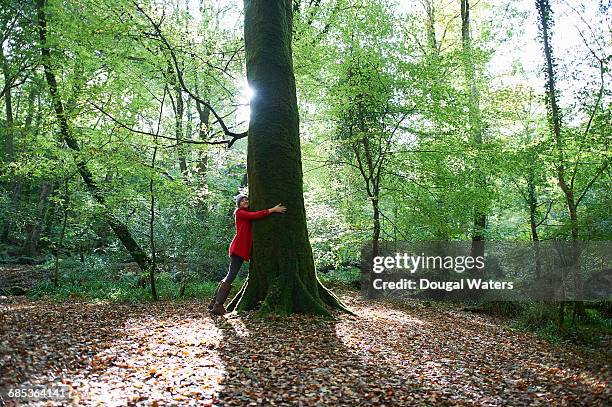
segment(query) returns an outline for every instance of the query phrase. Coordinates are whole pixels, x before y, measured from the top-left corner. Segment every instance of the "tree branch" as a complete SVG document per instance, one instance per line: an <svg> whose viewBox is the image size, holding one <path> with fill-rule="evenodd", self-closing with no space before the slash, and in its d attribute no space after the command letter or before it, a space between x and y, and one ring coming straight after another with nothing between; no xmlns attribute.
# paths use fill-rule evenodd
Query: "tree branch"
<svg viewBox="0 0 612 407"><path fill-rule="evenodd" d="M226 135L232 137L232 140L227 142L229 148L233 145L236 140L242 138L247 137L248 132L244 132L239 134L233 132L229 130L222 118L208 102L200 98L189 89L184 82L183 73L181 70L174 50L166 38L161 30L161 23L156 23L144 10L138 3L134 1L133 4L142 15L150 22L154 29L156 35L162 42L170 54L172 59L181 88L193 99L207 107L216 119ZM224 142L208 143L211 144L223 144Z"/></svg>
<svg viewBox="0 0 612 407"><path fill-rule="evenodd" d="M544 221L546 221L550 212L554 201L551 199L549 202L547 210L544 216L535 226L536 228L540 226Z"/></svg>
<svg viewBox="0 0 612 407"><path fill-rule="evenodd" d="M134 133L175 141L177 141L175 137L170 137L153 133L140 130L132 128L115 118L103 109L94 103L90 101L89 103L95 108L103 114L110 119L120 127ZM227 144L229 149L238 139L247 137L248 133L244 132L245 133L232 133L233 137L228 140L222 140L206 141L183 139L181 141L182 143L203 145L214 145Z"/></svg>
<svg viewBox="0 0 612 407"><path fill-rule="evenodd" d="M592 123L602 98L604 91L604 61L598 57L594 54L598 60L600 64L600 76L601 84L596 102L592 112L590 116L582 138L583 141L580 146L576 160L575 166L574 166L570 182L570 187L573 188L575 177L577 172L580 159L580 155L587 135L591 128Z"/></svg>
<svg viewBox="0 0 612 407"><path fill-rule="evenodd" d="M605 160L604 162L597 171L596 173L590 181L586 186L584 190L577 200L575 206L577 207L580 203L593 184L606 169L608 166L610 162L609 160Z"/></svg>

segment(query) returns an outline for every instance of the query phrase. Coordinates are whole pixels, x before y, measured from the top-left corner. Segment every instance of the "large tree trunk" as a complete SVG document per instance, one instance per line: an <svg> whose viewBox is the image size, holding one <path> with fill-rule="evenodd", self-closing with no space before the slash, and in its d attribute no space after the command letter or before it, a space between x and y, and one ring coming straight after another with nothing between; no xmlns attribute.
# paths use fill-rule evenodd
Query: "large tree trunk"
<svg viewBox="0 0 612 407"><path fill-rule="evenodd" d="M253 255L248 279L240 293L239 301L232 301L230 308L237 303L236 308L241 311L259 307L262 314L310 313L328 315L328 306L346 309L338 299L321 285L315 273L314 261L307 230L303 194L298 108L292 62L291 38L292 28L292 9L290 0L244 0L246 65L248 82L255 91L255 97L251 102L251 113L248 142L248 169L251 204L253 211L267 208L281 202L287 206L287 214L275 214L253 223Z"/></svg>
<svg viewBox="0 0 612 407"><path fill-rule="evenodd" d="M77 140L74 136L70 127L59 92L55 75L51 66L51 57L49 48L47 44L46 35L47 32L45 10L45 0L36 0L39 36L41 49L42 63L51 98L52 106L55 112L59 125L60 132L64 141L69 148L78 153L80 150ZM144 272L149 270L150 261L146 253L133 238L126 225L113 215L106 203L105 197L101 192L84 160L78 154L75 156L77 169L89 191L93 197L103 208L103 215L105 220L131 255L134 260Z"/></svg>

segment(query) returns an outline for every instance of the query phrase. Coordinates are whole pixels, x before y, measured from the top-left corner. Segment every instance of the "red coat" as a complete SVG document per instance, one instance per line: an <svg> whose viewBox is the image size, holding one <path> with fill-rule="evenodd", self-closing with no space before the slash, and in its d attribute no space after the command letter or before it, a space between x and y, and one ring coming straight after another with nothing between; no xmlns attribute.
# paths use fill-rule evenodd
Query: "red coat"
<svg viewBox="0 0 612 407"><path fill-rule="evenodd" d="M247 261L250 259L250 255L252 243L252 225L251 221L257 219L262 218L269 215L270 213L268 209L260 210L262 211L251 212L245 209L239 208L235 211L235 222L236 234L233 239L229 248L229 254L230 256L234 254L239 256Z"/></svg>

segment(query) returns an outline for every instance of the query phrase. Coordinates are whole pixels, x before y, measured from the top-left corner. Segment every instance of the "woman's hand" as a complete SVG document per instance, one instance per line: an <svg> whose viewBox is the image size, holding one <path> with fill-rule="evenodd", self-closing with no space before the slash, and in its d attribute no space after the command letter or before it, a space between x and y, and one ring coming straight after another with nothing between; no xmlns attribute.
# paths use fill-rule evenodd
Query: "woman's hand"
<svg viewBox="0 0 612 407"><path fill-rule="evenodd" d="M285 213L287 208L280 203L274 207L269 209L269 212L272 213Z"/></svg>

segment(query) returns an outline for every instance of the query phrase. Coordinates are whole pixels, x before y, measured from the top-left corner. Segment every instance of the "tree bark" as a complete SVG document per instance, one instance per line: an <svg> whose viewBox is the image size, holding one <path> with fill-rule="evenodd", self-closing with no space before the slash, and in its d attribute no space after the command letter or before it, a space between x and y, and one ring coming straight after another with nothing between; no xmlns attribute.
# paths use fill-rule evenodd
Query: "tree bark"
<svg viewBox="0 0 612 407"><path fill-rule="evenodd" d="M37 207L37 218L32 220L26 227L28 234L25 246L25 256L35 257L38 253L38 242L40 238L40 233L44 225L46 217L45 215L48 202L48 198L52 191L53 184L50 182L44 182L41 186L39 201Z"/></svg>
<svg viewBox="0 0 612 407"><path fill-rule="evenodd" d="M251 112L248 141L248 171L252 211L268 208L281 202L288 207L287 214L273 214L266 218L253 222L253 253L249 276L237 300L230 303L230 308L241 310L259 308L261 314L273 314L308 313L329 315L328 306L347 310L336 297L321 284L316 275L312 251L308 237L303 192L298 110L292 60L291 40L292 28L292 9L290 0L244 0L245 24L245 44L247 80L256 93L251 102Z"/></svg>
<svg viewBox="0 0 612 407"><path fill-rule="evenodd" d="M55 75L52 69L50 50L47 44L46 35L47 31L45 11L45 0L36 0L39 37L41 49L42 63L51 98L52 106L57 118L63 140L70 149L78 153L80 148L69 124L59 92ZM114 216L106 204L105 198L95 181L91 172L83 159L77 154L75 158L78 171L93 198L103 207L102 213L105 220L144 273L149 270L150 260L144 251L131 235L126 225Z"/></svg>
<svg viewBox="0 0 612 407"><path fill-rule="evenodd" d="M528 186L527 184L528 192L528 203L530 214L530 218L531 236L533 242L539 241L539 236L538 236L536 215L537 203L537 198L535 192L535 187L533 178L530 173L530 175L528 178Z"/></svg>

